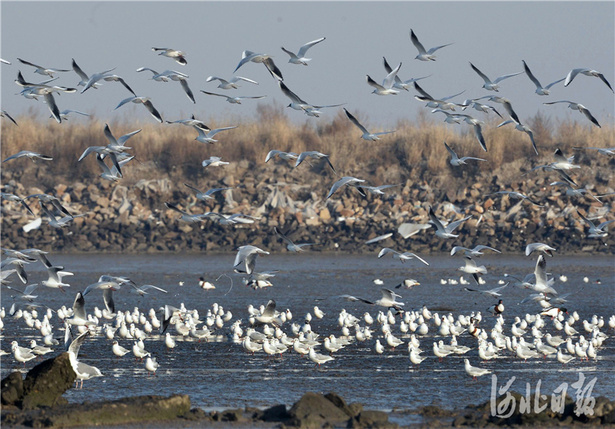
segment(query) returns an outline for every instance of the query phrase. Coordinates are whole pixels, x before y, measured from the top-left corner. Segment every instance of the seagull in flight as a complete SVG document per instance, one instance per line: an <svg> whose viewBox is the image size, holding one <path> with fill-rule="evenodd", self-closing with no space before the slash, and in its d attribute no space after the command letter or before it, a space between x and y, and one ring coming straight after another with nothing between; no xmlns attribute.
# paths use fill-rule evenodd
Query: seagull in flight
<svg viewBox="0 0 615 429"><path fill-rule="evenodd" d="M173 59L181 65L186 65L187 63L184 52L178 50L167 48L160 48L152 47L152 50L156 52L160 55L168 57Z"/></svg>
<svg viewBox="0 0 615 429"><path fill-rule="evenodd" d="M370 192L374 194L382 195L386 194L382 191L385 189L393 188L394 187L401 186L401 184L394 184L392 185L368 186L369 185L356 185L356 187Z"/></svg>
<svg viewBox="0 0 615 429"><path fill-rule="evenodd" d="M499 124L497 127L498 128L502 126L506 125L510 123L514 123L515 125L515 129L527 133L530 138L532 145L533 148L536 154L538 154L538 152L536 144L534 138L533 132L528 126L523 124L519 122L513 118L513 119L505 121Z"/></svg>
<svg viewBox="0 0 615 429"><path fill-rule="evenodd" d="M231 189L233 189L229 187L221 188L214 188L210 189L205 192L203 192L190 184L184 183L184 185L196 193L195 197L199 200L204 201L211 200L215 198L212 194L223 191Z"/></svg>
<svg viewBox="0 0 615 429"><path fill-rule="evenodd" d="M503 117L501 115L494 107L478 102L481 99L486 97L482 97L475 99L467 99L460 105L463 111L469 107L471 107L476 110L485 113L489 113L489 111L493 111L495 113L501 118Z"/></svg>
<svg viewBox="0 0 615 429"><path fill-rule="evenodd" d="M452 43L447 44L433 47L426 51L422 43L418 39L416 35L412 29L410 31L410 37L413 44L415 46L419 53L415 58L415 59L423 61L435 61L435 57L434 53L438 50L444 47L451 45Z"/></svg>
<svg viewBox="0 0 615 429"><path fill-rule="evenodd" d="M111 73L111 71L115 70L115 66L114 68L98 73L96 73L90 76L89 80L85 83L84 87L80 92L83 93L90 88L95 86L100 80L111 81L115 81L119 82L130 92L135 96L136 96L135 92L128 85L123 78L117 75Z"/></svg>
<svg viewBox="0 0 615 429"><path fill-rule="evenodd" d="M612 87L603 74L595 70L590 69L586 68L577 68L571 70L568 74L565 79L564 86L567 87L578 74L582 74L587 76L600 78L607 86L611 91L615 92Z"/></svg>
<svg viewBox="0 0 615 429"><path fill-rule="evenodd" d="M533 199L526 195L522 193L515 191L497 191L492 194L508 195L510 199L526 200L537 206L541 207L545 207L542 205L535 201Z"/></svg>
<svg viewBox="0 0 615 429"><path fill-rule="evenodd" d="M190 119L184 119L173 121L167 121L167 123L178 123L187 126L194 126L195 128L199 128L205 131L210 131L210 128L203 122L195 118L194 114L192 114Z"/></svg>
<svg viewBox="0 0 615 429"><path fill-rule="evenodd" d="M222 161L221 157L214 156L210 156L210 158L203 161L202 162L202 166L205 167L211 166L214 167L221 167L221 166L229 164L229 162Z"/></svg>
<svg viewBox="0 0 615 429"><path fill-rule="evenodd" d="M542 243L531 243L526 246L525 253L526 257L527 256L531 255L534 251L539 251L543 252L548 255L548 256L553 257L553 253L556 249L546 244Z"/></svg>
<svg viewBox="0 0 615 429"><path fill-rule="evenodd" d="M236 83L240 81L245 81L259 86L259 83L251 79L239 76L235 76L227 80L220 77L214 76L210 76L206 78L206 82L210 82L217 79L220 83L217 87L223 89L237 89L240 87Z"/></svg>
<svg viewBox="0 0 615 429"><path fill-rule="evenodd" d="M352 184L365 182L365 180L349 176L345 176L340 179L334 183L329 192L326 198L327 199L328 199L341 187L345 185L348 185L355 186Z"/></svg>
<svg viewBox="0 0 615 429"><path fill-rule="evenodd" d="M576 110L585 115L587 119L588 119L595 125L601 129L601 126L596 119L591 113L584 105L570 101L564 100L559 100L561 101L546 102L542 104L549 105L560 103L568 103L568 108L573 109L571 110Z"/></svg>
<svg viewBox="0 0 615 429"><path fill-rule="evenodd" d="M150 97L134 96L122 100L114 110L115 110L127 103L132 102L136 104L143 104L149 112L158 122L162 123L164 122L161 115L152 103Z"/></svg>
<svg viewBox="0 0 615 429"><path fill-rule="evenodd" d="M399 93L398 89L393 89L394 80L398 72L401 67L402 63L400 63L397 67L387 74L382 83L382 85L375 82L368 74L366 77L367 83L371 86L375 88L372 93L379 95L395 95Z"/></svg>
<svg viewBox="0 0 615 429"><path fill-rule="evenodd" d="M170 209L177 212L181 215L178 219L183 221L187 223L196 223L204 221L206 219L206 215L200 214L196 215L190 214L180 209L171 203L165 202L165 206Z"/></svg>
<svg viewBox="0 0 615 429"><path fill-rule="evenodd" d="M328 164L334 173L336 173L336 172L333 166L330 161L329 156L329 155L324 154L317 151L307 151L300 153L295 163L294 167L296 168L297 167L308 157L316 159L325 159L325 160Z"/></svg>
<svg viewBox="0 0 615 429"><path fill-rule="evenodd" d="M369 141L374 141L379 140L379 136L382 135L389 134L395 132L395 130L374 133L370 133L353 115L344 108L345 113L352 123L359 128L362 132L362 139Z"/></svg>
<svg viewBox="0 0 615 429"><path fill-rule="evenodd" d="M238 127L236 126L232 126L219 128L207 131L207 133L203 128L196 126L193 127L198 131L198 136L194 139L202 143L207 143L212 144L218 141L213 138L216 134L222 131L233 129Z"/></svg>
<svg viewBox="0 0 615 429"><path fill-rule="evenodd" d="M318 113L314 114L318 109L341 106L343 104L327 105L312 105L306 102L288 88L288 86L281 81L278 82L280 88L284 94L291 100L291 103L287 106L295 110L300 110L304 112L309 115L318 117Z"/></svg>
<svg viewBox="0 0 615 429"><path fill-rule="evenodd" d="M494 297L495 298L499 298L501 295L500 291L501 291L509 285L509 283L507 283L503 286L499 287L488 290L478 290L465 287L464 288L466 291L482 293L488 296Z"/></svg>
<svg viewBox="0 0 615 429"><path fill-rule="evenodd" d="M274 227L274 231L276 235L282 239L283 241L287 243L287 249L292 252L300 252L304 251L304 247L309 246L315 244L313 243L306 243L296 244L285 235L276 227Z"/></svg>
<svg viewBox="0 0 615 429"><path fill-rule="evenodd" d="M26 157L30 159L34 162L38 159L49 161L53 160L53 158L52 157L35 152L26 150L23 150L11 156L10 156L3 161L1 162L3 163L13 159L17 159L19 158Z"/></svg>
<svg viewBox="0 0 615 429"><path fill-rule="evenodd" d="M387 247L381 249L378 255L378 259L390 253L394 259L399 259L402 263L406 260L410 260L415 258L429 267L429 263L421 258L415 254L410 252L403 252L403 253Z"/></svg>
<svg viewBox="0 0 615 429"><path fill-rule="evenodd" d="M233 72L234 73L241 67L248 62L263 63L267 68L270 73L275 79L280 80L284 80L281 72L274 62L270 55L267 54L257 53L248 50L244 50L242 54L242 58Z"/></svg>
<svg viewBox="0 0 615 429"><path fill-rule="evenodd" d="M325 36L320 38L312 41L305 44L301 46L296 54L288 50L283 47L280 48L290 56L289 63L296 64L301 64L307 66L309 61L311 61L311 58L306 58L305 55L308 49L317 44L325 40Z"/></svg>
<svg viewBox="0 0 615 429"><path fill-rule="evenodd" d="M467 160L487 161L484 159L475 157L467 156L466 156L459 158L455 151L445 142L444 143L444 144L447 150L451 156L451 158L449 162L452 166L456 166L465 165Z"/></svg>
<svg viewBox="0 0 615 429"><path fill-rule="evenodd" d="M603 238L607 237L608 233L604 228L615 221L615 219L603 222L597 226L593 222L583 215L577 210L577 212L582 219L589 225L589 228L587 238Z"/></svg>
<svg viewBox="0 0 615 429"><path fill-rule="evenodd" d="M9 113L4 110L1 110L0 113L0 117L5 117L7 118L17 126L18 126L17 122L15 120Z"/></svg>
<svg viewBox="0 0 615 429"><path fill-rule="evenodd" d="M460 252L464 251L464 255L469 256L478 257L482 255L484 250L489 250L493 251L497 253L501 253L501 251L491 247L484 245L478 245L471 249L461 246L454 246L451 250L450 255L453 256Z"/></svg>
<svg viewBox="0 0 615 429"><path fill-rule="evenodd" d="M36 68L34 72L42 75L46 75L52 77L54 77L54 73L63 72L69 72L70 70L65 69L49 68L43 67L24 60L20 58L16 58L22 63Z"/></svg>
<svg viewBox="0 0 615 429"><path fill-rule="evenodd" d="M401 312L401 306L405 305L404 303L396 301L396 298L401 298L402 297L391 290L386 288L381 288L382 297L376 301L370 301L366 299L353 296L349 295L341 295L340 297L350 301L360 301L370 305L374 305L381 306L388 308L393 308Z"/></svg>
<svg viewBox="0 0 615 429"><path fill-rule="evenodd" d="M438 99L434 98L415 82L414 83L414 89L422 95L414 95L415 99L422 101L427 103L426 106L432 108L439 108L443 110L450 110L455 111L455 107L459 105L447 101L459 95L466 91L462 91L454 95L449 96Z"/></svg>
<svg viewBox="0 0 615 429"><path fill-rule="evenodd" d="M476 263L470 256L464 256L465 260L466 258L465 265L462 267L458 268L458 270L472 275L476 283L479 284L479 276L487 273L487 268L483 265L478 267Z"/></svg>
<svg viewBox="0 0 615 429"><path fill-rule="evenodd" d="M233 97L215 93L208 92L203 90L200 91L208 95L217 96L226 98L226 101L232 104L241 104L241 101L245 99L260 99L266 97L266 95L260 96L239 96Z"/></svg>
<svg viewBox="0 0 615 429"><path fill-rule="evenodd" d="M499 92L499 87L498 83L503 80L523 73L524 72L519 72L505 75L498 77L493 81L492 81L482 72L475 66L470 62L471 67L485 82L482 88L489 90Z"/></svg>
<svg viewBox="0 0 615 429"><path fill-rule="evenodd" d="M165 70L164 72L157 74L154 70L144 67L140 67L142 68L137 69L137 72L148 70L154 73L152 79L158 81L168 82L168 80L176 81L180 82L182 88L190 100L194 103L196 103L193 93L188 84L188 80L189 76L183 73L177 71L171 70ZM109 80L106 77L105 80Z"/></svg>
<svg viewBox="0 0 615 429"><path fill-rule="evenodd" d="M239 247L233 265L236 271L242 273L248 274L252 274L254 271L256 263L256 259L259 254L265 254L267 255L271 253L261 249L255 246L251 245L245 245ZM243 263L245 270L239 270L238 268Z"/></svg>
<svg viewBox="0 0 615 429"><path fill-rule="evenodd" d="M471 215L457 221L451 222L444 226L440 220L436 216L431 207L430 206L429 213L430 223L436 227L436 236L443 238L456 238L459 236L451 233L462 223L471 218Z"/></svg>
<svg viewBox="0 0 615 429"><path fill-rule="evenodd" d="M409 88L410 84L419 80L429 77L430 75L417 78L413 78L403 81L399 77L396 73L394 79L393 88L409 91L408 86ZM386 72L390 74L393 70L391 66L388 63L385 57L383 57L383 64Z"/></svg>
<svg viewBox="0 0 615 429"><path fill-rule="evenodd" d="M278 150L270 150L267 155L265 161L266 163L273 158L277 157L284 160L288 161L289 160L294 160L298 158L298 154L297 154L293 152L286 152Z"/></svg>
<svg viewBox="0 0 615 429"><path fill-rule="evenodd" d="M565 78L559 79L551 83L544 87L543 88L541 84L531 71L524 60L522 60L523 62L525 72L531 81L535 84L536 88L536 94L543 96L550 94L549 89L556 84L560 82L565 80Z"/></svg>

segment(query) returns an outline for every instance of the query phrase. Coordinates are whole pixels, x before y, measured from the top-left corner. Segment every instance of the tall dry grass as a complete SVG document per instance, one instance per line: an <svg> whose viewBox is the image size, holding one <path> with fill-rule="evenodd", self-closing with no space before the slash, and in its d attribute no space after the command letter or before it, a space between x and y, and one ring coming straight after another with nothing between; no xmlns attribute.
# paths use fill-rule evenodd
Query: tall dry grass
<svg viewBox="0 0 615 429"><path fill-rule="evenodd" d="M272 149L297 152L315 150L328 154L339 174L366 178L371 184L402 183L407 180L431 181L450 186L451 180L481 175L512 177L539 164L551 162L555 148L559 147L567 154L579 153L577 161L597 156L589 152L574 151L574 147L615 147L615 128L613 124L605 125L600 129L589 124L554 120L538 115L529 122L535 133L540 155L535 155L528 136L511 125L497 128L498 121L492 119L483 126L488 152L482 151L471 127L465 124L450 125L440 122L441 118L420 114L414 121L404 120L397 124L395 133L383 136L378 142L365 142L360 137L360 132L345 116L343 111L298 125L289 120L282 106L261 104L256 120L249 121L236 118L220 123L212 119L207 123L211 128L238 124L238 128L218 134L218 143L207 145L194 140L198 132L180 124L135 123L125 119L114 120L108 124L116 137L138 129L143 130L127 142L138 162L128 165L125 180L149 179L168 176L175 179L197 181L204 173L200 162L212 155L220 156L226 161L247 163L248 171L254 174L272 167L264 163L267 152ZM57 183L96 178L100 172L93 155L80 162L78 158L88 146L106 146L108 142L103 133L104 123L94 118L69 120L60 124L24 116L16 118L19 126L3 120L1 140L1 155L3 159L22 150L30 150L54 157L52 162L32 162L26 159L14 160L2 165L4 171L11 171L12 177L26 185L53 186ZM443 144L444 140L461 155L485 158L486 162L455 169L448 164L448 155ZM368 118L358 113L358 120L368 122ZM332 180L329 176L326 181L329 186ZM604 157L603 164L611 161Z"/></svg>

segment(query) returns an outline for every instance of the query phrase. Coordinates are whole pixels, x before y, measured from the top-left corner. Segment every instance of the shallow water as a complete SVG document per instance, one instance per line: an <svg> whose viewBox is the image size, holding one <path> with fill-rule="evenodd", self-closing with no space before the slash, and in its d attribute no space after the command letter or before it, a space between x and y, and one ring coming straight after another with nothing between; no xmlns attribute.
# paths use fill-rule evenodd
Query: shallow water
<svg viewBox="0 0 615 429"><path fill-rule="evenodd" d="M257 270L281 270L273 279L274 287L256 290L243 286L240 275L233 275L233 287L227 276L216 280L223 273L231 274L234 255L49 255L52 262L76 274L66 278L71 285L67 293L45 288L38 288L39 300L55 309L62 305L71 306L76 292L95 282L101 274L126 275L139 284L153 284L168 290L168 294L153 292L143 298L130 294L127 286L114 293L117 310L131 310L137 305L143 312L167 304L198 309L202 320L215 301L234 314L220 331L224 340L210 343L178 338L175 350L167 350L161 336L155 335L145 341L146 349L156 356L160 366L156 376L149 375L141 362L136 362L132 353L118 359L111 353L111 341L99 333L81 347L79 359L99 368L105 376L86 381L82 390L71 389L64 396L70 401L79 402L138 395L183 393L189 395L193 405L207 410L249 406L266 407L282 403L291 405L307 391L336 392L349 402L362 402L367 409L404 410L432 404L453 409L490 400L492 379L488 375L475 381L464 372L463 358L467 357L473 365L491 369L497 376L497 386L501 387L515 376L510 389L525 393L527 382L533 394L539 381L541 393L549 395L563 383L573 384L579 380L579 371L585 375L587 383L597 376L592 395L615 397L615 341L608 337L599 353L597 361L581 362L577 359L564 367L553 358L523 361L504 350L501 358L484 363L479 360L475 339L466 333L458 338L459 343L473 348L465 356L447 356L441 363L432 353L432 342L443 339L431 320L429 334L420 338L423 355L428 357L419 367L410 364L406 344L378 355L374 350L375 339L385 340L375 321L373 338L362 343L355 343L334 354L335 360L318 367L290 350L281 357L270 358L262 352L252 356L225 336L231 323L239 318L245 327L248 322L247 305L265 305L270 298L276 299L278 310L290 309L293 314L292 322L303 323L305 315L317 305L327 314L322 320L312 319L312 330L324 336L342 334L336 318L342 308L360 318L367 310L375 318L379 309L360 302L349 302L338 296L349 294L373 300L380 298L380 287L392 288L406 278L416 278L422 284L410 290L398 289L406 309L419 309L424 305L441 315L451 313L455 316L480 311L484 316L480 326L490 330L495 320L485 310L497 301L484 295L463 291L463 285L440 284L440 278L459 278L463 259L446 256L425 257L430 264L427 268L415 260L402 263L392 259L377 259L375 255L305 254L259 256ZM556 257L547 259L547 270L556 278L555 287L561 294L576 291L565 305L570 312L577 311L581 319L573 326L588 339L581 322L595 314L604 317L605 325L601 330L610 336L615 334L606 323L615 310L615 273L612 257ZM479 286L472 283L468 287L483 289L495 288L505 272L520 277L534 270L535 257L496 255L482 257L478 262L487 266L486 284ZM530 292L510 286L503 291L507 335L514 317L536 312L540 309L536 303L517 304ZM39 332L6 315L1 348L8 351L14 338L23 346L32 338L41 341ZM86 298L86 309L90 314L96 306L103 308L101 291L92 291ZM47 277L40 263L27 267L30 282L37 282ZM11 356L2 356L1 377L20 367ZM203 291L197 285L200 274L217 286L215 290ZM13 301L8 290L2 289L2 306L8 309ZM57 338L64 336L60 322L55 315L52 320ZM564 336L548 319L543 331ZM392 332L403 339L398 318ZM130 349L133 341L120 339L120 345ZM288 321L281 329L292 336ZM376 277L384 282L383 287L373 283ZM566 283L558 279L563 273L569 278ZM26 369L33 368L34 362L27 362ZM574 398L575 390L570 386L568 391ZM524 338L531 343L529 331ZM172 326L169 331L178 337Z"/></svg>

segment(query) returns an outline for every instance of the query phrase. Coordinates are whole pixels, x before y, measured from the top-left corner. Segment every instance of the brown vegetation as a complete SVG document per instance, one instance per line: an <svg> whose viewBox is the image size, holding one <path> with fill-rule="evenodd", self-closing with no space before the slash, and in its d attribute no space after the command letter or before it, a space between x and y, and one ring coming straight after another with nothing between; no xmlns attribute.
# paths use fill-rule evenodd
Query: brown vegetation
<svg viewBox="0 0 615 429"><path fill-rule="evenodd" d="M552 121L539 114L529 122L535 133L540 156L533 154L528 136L510 126L496 128L498 121L492 119L483 127L488 149L487 154L481 150L471 128L466 125L446 125L423 114L414 121L399 121L394 134L383 136L379 142L368 142L361 140L359 131L349 122L342 112L331 118L322 117L313 124L296 125L289 120L281 106L261 105L256 121L241 121L238 128L218 135L219 143L208 145L194 141L196 130L177 124L132 123L127 120L114 121L108 124L116 137L139 128L143 131L130 140L128 145L138 161L127 167L123 185L142 178L149 179L167 176L173 179L197 181L205 176L201 161L214 154L229 162L247 161L251 170L272 169L263 162L267 152L274 149L299 153L306 150L317 150L329 155L332 163L340 174L365 178L370 184L403 183L408 179L443 183L460 175L495 175L506 180L498 180L504 187L511 178L536 165L551 162L555 148L561 148L567 156L575 154L578 162L597 157L595 152L574 151L573 147L615 147L615 129L611 124L601 128L569 121ZM24 185L40 185L40 182L69 182L78 176L82 180L93 180L100 174L93 155L78 164L77 159L88 146L108 145L103 133L104 124L94 119L57 124L50 121L42 124L36 120L20 117L18 127L6 122L2 130L2 159L22 150L36 151L54 157L53 162L32 162L22 159L2 166L13 171ZM454 170L448 163L448 156L443 145L444 140L460 154L485 158L489 163L469 165ZM207 123L211 128L230 125L211 120ZM328 187L333 178L327 177L323 186Z"/></svg>

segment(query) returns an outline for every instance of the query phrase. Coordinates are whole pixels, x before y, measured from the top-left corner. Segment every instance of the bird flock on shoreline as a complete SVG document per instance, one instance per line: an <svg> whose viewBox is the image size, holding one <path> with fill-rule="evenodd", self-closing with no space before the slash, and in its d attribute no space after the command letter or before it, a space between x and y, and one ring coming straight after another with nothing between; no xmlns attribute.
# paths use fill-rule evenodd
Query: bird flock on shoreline
<svg viewBox="0 0 615 429"><path fill-rule="evenodd" d="M330 365L338 352L369 341L377 355L406 347L410 364L419 368L426 357L421 347L436 334L443 338L428 347L439 361L475 350L483 362L499 359L539 360L549 357L565 365L574 359L595 361L609 336L603 330L615 328L615 315L607 319L596 314L583 321L576 312L569 313L563 306L568 297L559 295L546 269L546 256L553 257L554 248L547 243L530 243L525 250L526 255L539 253L533 275L485 291L468 287L464 290L498 300L486 312L491 315L487 321L479 311L471 314L439 314L428 309L406 310L398 292L382 287L382 297L376 300L342 294L335 298L377 307L376 317L367 311L358 317L342 309L336 317L337 332L317 332L309 323L327 317L316 305L300 324L293 321L291 309L279 310L273 298L259 308L252 305L238 318L216 302L206 310L166 304L159 309L116 310L112 294L125 289L140 296L168 293L156 285L138 285L128 278L106 275L76 294L72 306L52 309L37 301L36 291L40 286L69 294L73 289L64 278L74 276L69 267L55 266L41 249L2 249L2 292L13 291L16 304L8 311L0 311L1 328L23 322L37 337L27 348L12 340L11 353L16 362L24 365L52 351L66 350L82 387L84 380L104 376L101 370L78 359L80 349L101 343L117 358L130 354L141 361L148 372L155 374L161 364L147 347L156 342L158 350L181 348L180 340L205 341L230 341L250 355L261 355L274 359L293 353L306 357L317 366ZM136 95L134 81L115 74L115 67L89 75L72 59L72 69L48 68L17 57L18 62L46 78L41 82L30 82L19 69L15 82L22 88L20 95L33 100L43 99L53 118L60 126L73 115L89 115L75 110L61 110L55 95L103 91L106 83L119 82L131 95L119 101L114 111L130 103L142 104L158 123L183 125L195 129L197 142L215 147L217 134L230 135L237 124L212 129L195 117L170 121L165 118L149 96ZM374 95L386 97L416 90L415 99L426 104L433 114L443 114L447 123L470 125L482 151L488 152L489 144L482 133L485 122L462 111L469 109L504 118L493 105L483 104L484 100L502 105L509 118L500 123L497 128L510 124L528 135L534 152L538 156L541 144L527 124L523 124L508 98L490 94L457 102L451 101L463 93L436 98L424 89L429 76L401 80L402 61L393 69L383 56L384 76L365 78ZM241 84L258 85L255 79L233 75L240 69L247 72L252 63L263 64L289 102L289 108L317 118L326 110L341 107L349 121L361 131L360 138L373 145L396 130L369 131L344 104L311 104L294 92L270 54L244 50L231 76L211 75L204 80L224 92L242 88ZM338 178L324 197L325 201L346 189L381 195L398 184L370 185L366 179L341 175L328 155L313 150L296 153L271 148L264 162L291 162L295 169L303 163L324 162ZM134 158L125 143L140 133L140 128L116 138L106 123L102 132L109 142L108 146L88 146L76 162L94 154L103 180L121 182L123 171ZM524 73L536 86L537 96L550 96L549 90L559 83L580 85L585 76L597 78L613 93L613 88L601 72L587 68L574 68L544 87L522 59L523 70L491 78L471 62L469 66L484 82L482 89L499 93L513 79ZM19 203L31 214L35 215L28 202L38 200L41 214L52 228L65 228L83 214L72 214L58 198L44 193L22 197L3 192L1 199ZM256 289L271 287L276 272L256 272L257 257L271 252L248 244L239 247L230 271L247 276L243 283ZM195 93L189 85L190 75L174 70L161 71L144 66L136 70L134 80L150 74L152 80L163 83L177 82L193 105L199 92L209 97L219 97L234 105L268 96L230 96L201 89ZM228 214L216 212L192 214L172 200L164 205L184 223L199 223L208 220L225 225L254 223L258 219L247 213ZM503 294L510 285L531 290L525 302L537 303L541 309L506 324ZM578 168L573 158L556 149L552 162L532 169L555 172L560 180L552 184L580 192L571 171ZM479 285L488 268L475 262L485 251L501 253L494 248L478 244L472 249L454 245L450 256L463 256L465 264L459 268ZM427 222L416 230L434 229L438 239L453 241L460 236L454 231L472 216L446 220L429 207ZM322 36L299 47L296 53L283 47L290 65L309 66L308 49L317 62L317 44L329 42ZM442 55L455 44L449 43L426 49L412 28L408 37L418 52L416 60L437 63L436 53ZM605 240L611 219L596 225L595 219L577 210L580 219L588 226L587 238ZM7 169L24 157L36 162L53 162L52 157L24 149L3 159ZM389 255L403 263L410 260L428 266L429 262L415 253L384 247L377 258ZM452 167L461 169L469 161L481 164L487 159L460 155L444 141L443 154L449 154ZM191 59L185 51L153 46L152 51L185 67ZM568 104L568 108L579 111L591 126L602 127L586 106L573 101L556 100L543 105ZM49 277L39 284L28 284L26 266L38 262L43 264ZM301 253L314 243L294 243L287 232L277 228L273 231L290 252ZM205 189L185 183L201 202L228 191L230 187ZM86 312L86 302L94 291L102 291L105 309ZM512 190L493 193L541 207L532 197ZM56 75L69 76L71 69L80 80L72 86L56 86ZM464 369L473 379L491 373L464 360ZM222 167L229 162L213 155L201 163L204 168ZM613 155L613 148L584 148L606 156ZM397 287L409 290L419 283L408 278ZM2 110L2 116L19 126L8 111ZM42 227L40 217L35 223L27 225L29 229ZM13 285L16 278L27 286L22 290ZM599 196L591 196L597 204L603 204ZM63 97L60 103L68 105L69 97ZM56 338L63 329L63 343ZM3 67L13 65L2 59Z"/></svg>

